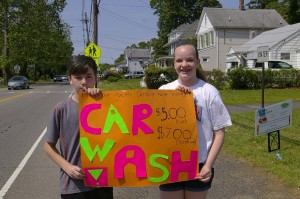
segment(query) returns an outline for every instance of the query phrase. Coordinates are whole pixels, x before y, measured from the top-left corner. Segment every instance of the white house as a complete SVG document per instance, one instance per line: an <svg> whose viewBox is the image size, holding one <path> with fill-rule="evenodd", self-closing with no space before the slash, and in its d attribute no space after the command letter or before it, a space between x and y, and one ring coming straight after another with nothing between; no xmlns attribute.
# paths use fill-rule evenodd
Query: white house
<svg viewBox="0 0 300 199"><path fill-rule="evenodd" d="M168 35L168 43L163 46L164 47L168 48L169 50L168 56L161 57L156 60L155 65L157 67L165 67L172 66L173 64L174 53L175 49L182 40L196 38L196 31L199 20L197 20L189 24L190 23L183 24L176 28L171 31Z"/></svg>
<svg viewBox="0 0 300 199"><path fill-rule="evenodd" d="M273 9L254 9L244 10L242 4L239 9L208 8L203 8L196 33L197 35L197 48L202 68L206 71L211 71L214 69L218 69L225 72L227 67L226 64L227 59L226 56L230 48L233 46L241 45L257 36L263 32L287 25L287 22Z"/></svg>
<svg viewBox="0 0 300 199"><path fill-rule="evenodd" d="M125 58L126 64L124 65L128 68L128 72L141 71L147 68L151 55L150 54L150 50L148 49L125 49L124 54L125 52Z"/></svg>
<svg viewBox="0 0 300 199"><path fill-rule="evenodd" d="M257 59L257 48L263 46L269 46L269 60L281 60L286 62L290 64L295 68L300 67L300 23L296 23L298 24L289 25L261 33L260 35L242 45L238 46L234 46L229 49L227 56L227 69L235 68L235 67L240 65L244 67L248 67L252 68L255 63Z"/></svg>

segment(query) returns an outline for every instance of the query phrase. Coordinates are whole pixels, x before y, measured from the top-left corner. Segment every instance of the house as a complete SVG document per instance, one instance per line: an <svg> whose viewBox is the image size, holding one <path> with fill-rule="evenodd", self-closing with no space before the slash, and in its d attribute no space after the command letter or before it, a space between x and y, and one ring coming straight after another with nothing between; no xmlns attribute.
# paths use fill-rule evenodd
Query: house
<svg viewBox="0 0 300 199"><path fill-rule="evenodd" d="M168 43L163 46L163 47L167 47L169 50L168 56L161 57L156 60L155 65L157 67L163 67L172 66L173 64L174 53L175 49L179 43L183 40L190 39L196 39L196 31L199 20L197 20L189 24L183 24L171 31L172 32L168 34Z"/></svg>
<svg viewBox="0 0 300 199"><path fill-rule="evenodd" d="M269 50L269 60L279 60L284 61L290 64L295 68L300 67L300 23L296 23L298 24L289 25L261 33L260 35L249 41L239 46L235 46L231 47L227 55L227 69L235 68L235 67L240 65L244 67L248 67L252 68L255 64L257 59L257 48L263 46L268 46Z"/></svg>
<svg viewBox="0 0 300 199"><path fill-rule="evenodd" d="M149 49L125 49L124 53L126 62L125 67L127 67L128 71L127 69L128 72L141 71L147 68L150 58L151 57Z"/></svg>
<svg viewBox="0 0 300 199"><path fill-rule="evenodd" d="M201 65L204 71L211 71L214 69L218 69L225 72L227 67L226 64L227 59L226 56L230 48L233 46L241 45L261 34L263 32L287 25L287 22L273 9L253 9L245 10L241 0L240 9L206 8L208 7L203 8L200 18L196 33L197 37L197 48L199 55Z"/></svg>

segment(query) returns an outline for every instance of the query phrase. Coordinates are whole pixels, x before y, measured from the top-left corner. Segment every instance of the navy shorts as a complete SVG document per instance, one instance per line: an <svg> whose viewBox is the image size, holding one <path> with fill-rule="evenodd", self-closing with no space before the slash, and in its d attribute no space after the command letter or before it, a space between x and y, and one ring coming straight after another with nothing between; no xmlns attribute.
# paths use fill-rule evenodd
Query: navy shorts
<svg viewBox="0 0 300 199"><path fill-rule="evenodd" d="M212 171L212 176L209 182L205 183L199 180L198 179L185 181L172 183L164 184L160 185L159 188L162 191L177 191L181 190L196 191L204 191L209 189L210 188L211 188L212 181L214 177L214 168L212 168L211 173ZM199 172L203 166L203 165L201 162L199 165Z"/></svg>
<svg viewBox="0 0 300 199"><path fill-rule="evenodd" d="M90 191L77 193L71 194L61 194L61 198L64 199L95 199L93 198L102 199L113 199L113 188L111 187L99 187L101 188L97 188Z"/></svg>

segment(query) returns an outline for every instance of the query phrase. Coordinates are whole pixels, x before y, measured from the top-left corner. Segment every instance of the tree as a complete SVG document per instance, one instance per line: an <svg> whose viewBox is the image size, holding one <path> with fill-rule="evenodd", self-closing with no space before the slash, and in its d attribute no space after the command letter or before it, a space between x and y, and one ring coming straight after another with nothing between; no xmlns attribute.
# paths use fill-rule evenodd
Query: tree
<svg viewBox="0 0 300 199"><path fill-rule="evenodd" d="M290 24L292 24L300 22L300 1L298 0L250 0L250 2L246 5L250 8L248 9L274 9Z"/></svg>
<svg viewBox="0 0 300 199"><path fill-rule="evenodd" d="M185 23L191 23L194 21L199 19L202 12L203 7L220 7L222 6L218 0L150 0L150 7L156 11L153 13L159 16L158 23L158 30L159 28L158 34L159 38L153 41L153 47L155 52L154 59L167 54L168 50L162 46L167 43L168 39L168 35L172 30Z"/></svg>
<svg viewBox="0 0 300 199"><path fill-rule="evenodd" d="M60 13L66 4L66 0L52 0L50 4L48 0L32 0L30 1L14 1L10 2L9 19L10 19L9 28L9 47L10 53L8 62L9 62L11 72L13 66L17 64L21 66L21 71L19 72L23 75L30 76L30 78L37 79L41 77L46 78L46 74L52 74L58 71L63 72L62 66L66 73L65 64L72 54L73 50L72 43L70 37L70 30L68 25L63 23L60 18ZM33 72L30 68L34 68Z"/></svg>
<svg viewBox="0 0 300 199"><path fill-rule="evenodd" d="M294 24L300 22L300 1L298 0L290 0L289 2L289 6L288 17L289 15L288 22L290 24Z"/></svg>

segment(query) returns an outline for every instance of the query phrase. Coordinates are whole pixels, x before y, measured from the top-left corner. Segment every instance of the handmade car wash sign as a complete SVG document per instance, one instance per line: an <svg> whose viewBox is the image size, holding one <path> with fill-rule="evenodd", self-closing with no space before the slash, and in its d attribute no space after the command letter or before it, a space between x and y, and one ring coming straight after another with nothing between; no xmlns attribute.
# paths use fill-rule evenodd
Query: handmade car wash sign
<svg viewBox="0 0 300 199"><path fill-rule="evenodd" d="M95 99L85 93L81 93L79 106L81 158L82 166L86 176L85 181L86 186L148 186L180 181L190 179L194 179L198 170L198 142L195 112L195 108L192 94L184 94L177 90L172 91L160 90L124 90L122 91L103 91L100 97Z"/></svg>
<svg viewBox="0 0 300 199"><path fill-rule="evenodd" d="M281 102L273 105L258 109L255 112L255 135L257 136L271 132L273 132L289 126L292 125L292 101L290 100L286 100L288 101Z"/></svg>

